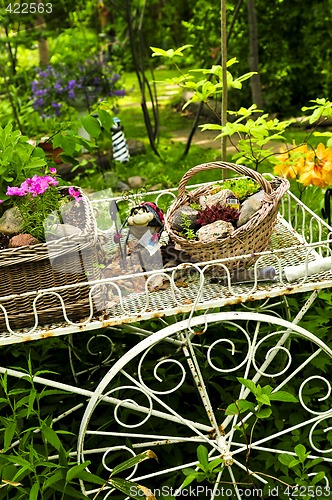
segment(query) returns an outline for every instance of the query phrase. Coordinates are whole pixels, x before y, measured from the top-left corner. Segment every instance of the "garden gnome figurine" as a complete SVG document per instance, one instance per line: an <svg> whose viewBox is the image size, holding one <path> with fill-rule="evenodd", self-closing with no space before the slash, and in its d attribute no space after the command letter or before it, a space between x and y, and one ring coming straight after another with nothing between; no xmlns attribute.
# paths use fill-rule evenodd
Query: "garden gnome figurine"
<svg viewBox="0 0 332 500"><path fill-rule="evenodd" d="M128 146L123 132L123 128L121 124L120 119L114 116L113 120L113 124L111 128L112 134L113 157L115 161L118 161L122 163L128 161L130 157Z"/></svg>

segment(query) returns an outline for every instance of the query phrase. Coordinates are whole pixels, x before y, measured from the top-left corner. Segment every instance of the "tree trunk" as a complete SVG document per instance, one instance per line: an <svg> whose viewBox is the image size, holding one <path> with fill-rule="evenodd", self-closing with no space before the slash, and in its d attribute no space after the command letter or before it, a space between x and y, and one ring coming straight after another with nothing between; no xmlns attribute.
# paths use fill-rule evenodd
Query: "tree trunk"
<svg viewBox="0 0 332 500"><path fill-rule="evenodd" d="M259 60L258 39L257 22L257 18L255 6L255 0L247 0L248 15L249 35L249 65L250 71L258 72L250 78L251 87L252 97L253 103L257 105L258 109L263 109L263 103L261 85L260 77L259 72Z"/></svg>
<svg viewBox="0 0 332 500"><path fill-rule="evenodd" d="M39 62L41 66L46 66L49 64L50 60L48 42L46 38L42 37L38 40ZM46 27L46 23L45 19L43 15L39 14L35 22L35 26L41 30L42 30ZM42 4L44 0L38 0L36 5Z"/></svg>

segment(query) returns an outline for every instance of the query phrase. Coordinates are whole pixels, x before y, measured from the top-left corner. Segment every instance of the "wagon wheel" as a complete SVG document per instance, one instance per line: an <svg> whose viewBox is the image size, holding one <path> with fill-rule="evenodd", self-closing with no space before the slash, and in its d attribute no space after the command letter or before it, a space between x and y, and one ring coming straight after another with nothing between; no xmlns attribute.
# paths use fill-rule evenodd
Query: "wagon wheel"
<svg viewBox="0 0 332 500"><path fill-rule="evenodd" d="M132 469L127 478L151 489L158 498L176 498L189 468L197 471L197 448L201 445L207 449L209 462L217 458L221 459L216 471L201 483L194 482L190 485L201 499L230 498L248 498L248 490L257 498L268 498L268 488L277 487L278 498L288 498L285 483L294 485L296 480L290 468L288 480L285 471L286 456L296 458L295 446L300 442L310 452L307 461L320 457L322 461L309 470L311 479L325 470L325 477L317 476L316 488L326 491L332 486L330 467L332 460L331 421L331 384L326 376L326 367L331 364L332 350L310 332L281 318L258 313L242 312L222 312L199 316L171 325L143 340L117 361L100 383L88 404L82 420L78 441L78 458L80 462L91 460L89 470L107 479L115 465L147 449L153 450L160 461L147 461ZM108 482L99 494L97 486L82 482L82 491L91 498L129 498L113 489ZM291 401L276 402L272 394L268 405L264 396L256 400L250 389L260 384L264 393L283 391L283 398Z"/></svg>

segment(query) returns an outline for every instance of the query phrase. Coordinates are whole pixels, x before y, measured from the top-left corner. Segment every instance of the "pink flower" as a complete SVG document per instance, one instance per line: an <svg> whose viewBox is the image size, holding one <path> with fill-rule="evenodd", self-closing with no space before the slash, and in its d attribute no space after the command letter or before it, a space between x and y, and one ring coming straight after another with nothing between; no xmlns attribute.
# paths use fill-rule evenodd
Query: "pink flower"
<svg viewBox="0 0 332 500"><path fill-rule="evenodd" d="M56 168L52 167L50 167L49 170L52 175L55 175L57 172Z"/></svg>
<svg viewBox="0 0 332 500"><path fill-rule="evenodd" d="M9 196L25 196L26 192L25 190L18 187L8 187L7 190L6 195Z"/></svg>
<svg viewBox="0 0 332 500"><path fill-rule="evenodd" d="M5 201L0 199L0 204L4 202Z"/></svg>
<svg viewBox="0 0 332 500"><path fill-rule="evenodd" d="M77 200L81 197L81 195L80 191L74 189L76 188L73 187L69 187L68 192L70 196L71 196Z"/></svg>

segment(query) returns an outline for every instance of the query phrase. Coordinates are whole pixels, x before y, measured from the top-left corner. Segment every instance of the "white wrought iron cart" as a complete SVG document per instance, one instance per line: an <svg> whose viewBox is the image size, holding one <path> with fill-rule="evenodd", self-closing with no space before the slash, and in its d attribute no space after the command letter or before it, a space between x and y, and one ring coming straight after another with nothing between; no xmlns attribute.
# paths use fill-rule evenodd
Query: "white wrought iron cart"
<svg viewBox="0 0 332 500"><path fill-rule="evenodd" d="M186 477L181 471L197 467L197 446L204 445L208 450L208 461L222 458L222 465L216 475L216 480L204 498L233 498L247 498L258 493L274 474L272 464L282 452L295 457L293 437L297 434L310 453L308 460L323 459L320 465L325 471L332 461L332 447L329 441L332 412L330 378L319 368L332 362L332 349L317 336L298 325L321 290L332 286L331 228L291 193L284 196L269 248L260 254L252 270L251 283L233 283L225 260L197 263L184 263L172 267L106 278L77 285L90 287L90 314L80 321L71 321L66 314L66 304L62 302L64 321L51 325L39 325L37 312L34 327L18 330L12 329L2 302L9 297L0 298L0 307L5 317L6 327L0 337L0 344L5 346L69 334L72 347L84 332L89 332L88 350L102 341L112 342L111 328L124 328L136 336L134 345L118 359L105 355L104 367L108 369L97 386L89 390L80 386L80 379L86 372L79 373L73 349L70 354L76 384L70 385L36 375L34 382L82 396L81 408L85 408L77 441L77 457L79 462L91 460L91 471L99 474L107 480L115 463L152 448L160 462L149 461L134 467L127 477L157 492L163 487L171 499ZM232 412L226 408L237 400L253 401L251 391L238 378L252 381L256 386L269 387L273 407L289 405L288 419L280 419L265 406L265 418L261 418L253 425L255 417L252 411ZM82 482L82 491L90 498L123 498L107 483L101 492L98 487ZM287 296L308 292L307 300L292 319L287 308ZM273 402L273 392L289 390L298 402ZM102 290L109 298L104 310L95 313L94 296ZM276 276L268 281L259 281L260 268L274 266ZM270 455L271 471L257 469L262 452ZM174 197L175 189L145 194L158 202L166 196ZM154 319L164 326L154 333L144 328L144 321ZM223 281L211 279L211 269L222 268L228 277ZM92 200L98 212L109 206L111 199ZM99 429L97 416L107 411L110 424ZM14 377L23 377L25 373L3 366L0 371ZM328 493L332 486L328 475L316 484ZM99 231L104 241L111 241L112 230ZM301 407L307 418L298 422L295 410ZM55 289L37 291L35 301L40 295L60 292ZM316 375L307 377L306 372L310 365L316 366ZM55 425L60 425L67 413L57 417ZM328 359L322 366L316 361L322 356ZM154 287L156 278L163 285ZM141 287L132 286L139 279ZM315 468L310 475L318 474Z"/></svg>

